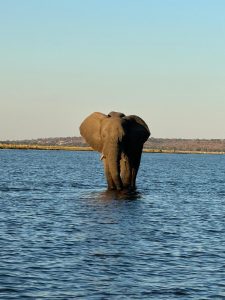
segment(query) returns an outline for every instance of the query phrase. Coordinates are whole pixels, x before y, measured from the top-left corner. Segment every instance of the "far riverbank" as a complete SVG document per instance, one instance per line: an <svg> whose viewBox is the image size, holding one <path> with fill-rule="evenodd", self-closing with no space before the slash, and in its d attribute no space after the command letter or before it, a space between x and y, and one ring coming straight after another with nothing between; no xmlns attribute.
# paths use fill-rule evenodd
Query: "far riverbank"
<svg viewBox="0 0 225 300"><path fill-rule="evenodd" d="M49 150L78 151L92 151L94 150L90 147L84 146L73 146L45 145L37 145L17 144L1 144L0 142L0 150L3 149L25 150ZM148 153L157 153L178 154L225 154L225 152L223 151L207 151L187 150L179 150L175 149L171 150L165 149L153 149L145 148L144 147L143 152Z"/></svg>

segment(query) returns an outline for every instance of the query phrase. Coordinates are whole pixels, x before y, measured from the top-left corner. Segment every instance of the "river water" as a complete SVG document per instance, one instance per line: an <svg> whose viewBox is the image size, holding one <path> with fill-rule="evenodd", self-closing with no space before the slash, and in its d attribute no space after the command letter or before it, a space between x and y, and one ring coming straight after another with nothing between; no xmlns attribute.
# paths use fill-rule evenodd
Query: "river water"
<svg viewBox="0 0 225 300"><path fill-rule="evenodd" d="M209 155L143 154L137 181L137 191L133 193L106 192L106 186L102 165L96 152L41 151L29 150L0 150L0 299L169 299L225 299L225 156Z"/></svg>

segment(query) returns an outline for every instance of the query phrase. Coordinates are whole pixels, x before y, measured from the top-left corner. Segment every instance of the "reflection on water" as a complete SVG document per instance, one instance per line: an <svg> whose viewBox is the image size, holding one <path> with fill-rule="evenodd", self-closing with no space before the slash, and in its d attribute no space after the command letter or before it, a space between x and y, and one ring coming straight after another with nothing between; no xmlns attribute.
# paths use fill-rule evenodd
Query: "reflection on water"
<svg viewBox="0 0 225 300"><path fill-rule="evenodd" d="M114 190L104 190L106 191L96 192L92 192L90 195L90 197L95 199L98 200L103 201L122 200L128 200L126 201L133 200L137 200L142 198L140 197L142 197L140 192L136 190L124 190L120 191Z"/></svg>
<svg viewBox="0 0 225 300"><path fill-rule="evenodd" d="M0 235L1 239L0 256L0 300L19 299L159 299L225 299L225 271L224 266L225 224L224 219L225 185L224 177L225 169L225 156L197 155L176 155L144 154L137 180L137 191L107 191L102 165L97 154L93 152L37 151L7 151L0 151Z"/></svg>

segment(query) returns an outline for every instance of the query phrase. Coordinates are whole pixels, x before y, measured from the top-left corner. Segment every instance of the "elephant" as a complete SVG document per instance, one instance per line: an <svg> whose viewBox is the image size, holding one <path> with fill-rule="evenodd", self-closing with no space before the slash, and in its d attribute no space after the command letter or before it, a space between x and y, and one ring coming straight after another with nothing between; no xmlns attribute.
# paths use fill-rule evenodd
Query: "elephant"
<svg viewBox="0 0 225 300"><path fill-rule="evenodd" d="M99 112L95 112L88 116L80 125L80 131L81 135L92 148L102 154L101 159L104 163L104 169L106 180L107 180L108 190L120 190L127 189L131 190L136 188L136 178L140 164L143 145L150 135L150 131L146 123L139 117L135 115L131 115L127 116L123 113L111 111L108 115Z"/></svg>

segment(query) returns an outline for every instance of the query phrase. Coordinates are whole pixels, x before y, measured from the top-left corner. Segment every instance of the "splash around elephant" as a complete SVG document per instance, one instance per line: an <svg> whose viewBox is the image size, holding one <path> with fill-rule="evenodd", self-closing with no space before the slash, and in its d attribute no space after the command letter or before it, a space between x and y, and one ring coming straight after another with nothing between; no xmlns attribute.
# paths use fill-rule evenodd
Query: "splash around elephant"
<svg viewBox="0 0 225 300"><path fill-rule="evenodd" d="M126 116L122 113L116 112L111 112L107 115L99 112L94 112L85 119L80 126L80 132L88 144L95 150L102 153L101 159L103 160L105 173L109 190L135 189L136 178L140 163L143 145L150 135L149 129L146 123L139 117L135 115Z"/></svg>

